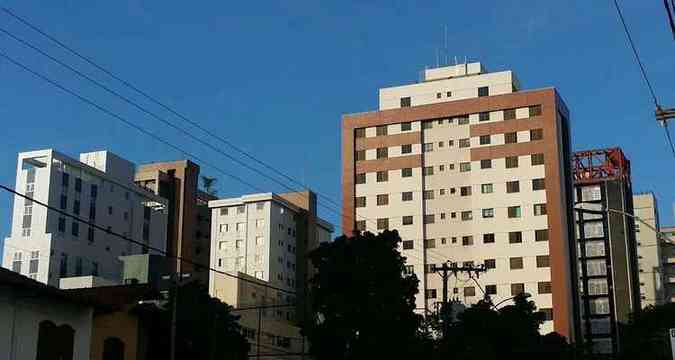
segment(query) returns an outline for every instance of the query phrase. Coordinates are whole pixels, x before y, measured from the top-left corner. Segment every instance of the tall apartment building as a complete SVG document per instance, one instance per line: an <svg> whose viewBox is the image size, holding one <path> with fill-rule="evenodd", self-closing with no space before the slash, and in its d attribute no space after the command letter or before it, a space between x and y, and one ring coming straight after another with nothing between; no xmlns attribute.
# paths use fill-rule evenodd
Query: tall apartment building
<svg viewBox="0 0 675 360"><path fill-rule="evenodd" d="M240 197L210 201L212 223L210 259L212 267L232 274L245 275L244 278L255 281L244 281L216 273L211 275L209 283L210 294L236 307L247 307L261 305L293 305L268 309L261 313L263 326L260 331L266 333L265 338L280 340L283 348L298 347L297 341L292 347L286 338L297 338L299 333L296 325L304 319L308 305L305 297L307 281L314 273L306 254L323 242L330 241L333 228L331 224L316 215L316 195L309 191L282 194L267 193L244 195ZM257 311L240 313L247 332L258 332ZM257 348L254 344L251 351L256 355Z"/></svg>
<svg viewBox="0 0 675 360"><path fill-rule="evenodd" d="M661 230L661 239L660 246L661 262L663 271L664 285L664 302L675 302L675 227L663 227Z"/></svg>
<svg viewBox="0 0 675 360"><path fill-rule="evenodd" d="M179 161L153 163L139 166L135 175L135 180L137 184L168 200L168 225L166 243L167 252L171 256L177 256L187 260L186 263L172 258L169 271L189 273L207 286L210 273L207 268L209 261L211 222L211 212L208 207L208 202L217 198L199 190L199 180L200 166L188 160ZM201 264L206 266L197 268L192 263Z"/></svg>
<svg viewBox="0 0 675 360"><path fill-rule="evenodd" d="M79 161L52 149L19 153L15 189L27 196L102 227L162 250L165 245L167 216L164 212L167 204L165 199L135 185L133 164L107 151L101 151L80 154ZM111 280L119 280L121 265L118 256L149 252L147 248L123 240L105 231L101 231L15 195L12 216L11 236L5 239L3 266L41 282L58 287L60 278L89 275L101 277Z"/></svg>
<svg viewBox="0 0 675 360"><path fill-rule="evenodd" d="M661 252L660 237L658 233L660 226L659 222L657 200L652 192L633 194L633 201L634 215L638 218L634 221L635 237L637 251L641 304L642 308L651 305L661 305L664 301L664 283L663 268L661 264ZM653 228L648 227L646 223Z"/></svg>
<svg viewBox="0 0 675 360"><path fill-rule="evenodd" d="M572 232L569 125L569 111L554 88L521 91L513 71L486 72L479 62L424 70L423 82L379 89L380 111L344 115L342 131L343 151L343 231L397 229L402 239L402 254L406 257L409 268L420 280L416 306L431 311L442 298L441 278L431 271L437 265L448 261L462 265L484 265L490 270L480 276L480 283L495 304L525 291L548 316L541 332L556 331L572 340L576 333L577 310L575 248L570 239ZM475 303L485 296L475 284L462 278L451 284L449 297L457 297L466 304Z"/></svg>
<svg viewBox="0 0 675 360"><path fill-rule="evenodd" d="M586 341L592 343L593 350L600 354L614 354L619 350L620 328L619 323L627 323L631 313L640 309L640 291L633 215L633 202L630 172L630 163L619 148L575 152L573 156L573 163L575 186L575 220L578 245L582 333Z"/></svg>

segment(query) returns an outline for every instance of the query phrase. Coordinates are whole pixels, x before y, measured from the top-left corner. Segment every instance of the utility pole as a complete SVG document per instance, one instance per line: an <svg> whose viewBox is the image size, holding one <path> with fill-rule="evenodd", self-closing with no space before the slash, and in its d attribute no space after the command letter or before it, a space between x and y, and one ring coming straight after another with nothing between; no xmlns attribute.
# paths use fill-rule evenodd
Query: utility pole
<svg viewBox="0 0 675 360"><path fill-rule="evenodd" d="M656 119L664 125L666 124L668 120L675 119L675 108L665 109L660 106L657 106L655 113Z"/></svg>
<svg viewBox="0 0 675 360"><path fill-rule="evenodd" d="M445 262L440 267L436 267L432 270L439 274L443 282L442 306L440 310L442 323L442 331L444 339L448 335L450 322L449 316L451 310L448 303L448 281L451 272L456 278L458 273L468 273L471 277L473 273L478 277L481 272L485 272L488 270L482 265L477 267L471 266L462 266L460 267L455 264L447 264L450 262Z"/></svg>
<svg viewBox="0 0 675 360"><path fill-rule="evenodd" d="M180 286L183 286L182 280L190 277L189 273L185 274L181 272L171 274L163 276L162 275L162 279L171 281L172 287L170 291L170 295L172 298L172 315L171 319L170 340L170 360L175 360L176 356L176 339L177 317L177 312L179 297L178 295Z"/></svg>

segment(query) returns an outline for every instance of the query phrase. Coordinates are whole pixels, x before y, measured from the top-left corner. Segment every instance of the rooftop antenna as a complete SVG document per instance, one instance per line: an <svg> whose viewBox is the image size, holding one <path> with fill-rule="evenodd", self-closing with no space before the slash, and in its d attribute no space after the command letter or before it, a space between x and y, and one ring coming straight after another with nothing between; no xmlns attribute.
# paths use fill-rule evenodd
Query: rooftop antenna
<svg viewBox="0 0 675 360"><path fill-rule="evenodd" d="M440 65L439 64L439 48L436 48L436 67L437 69Z"/></svg>
<svg viewBox="0 0 675 360"><path fill-rule="evenodd" d="M449 56L448 51L447 31L447 24L444 24L444 42L445 60L445 64L446 66L450 64L449 63L448 56Z"/></svg>

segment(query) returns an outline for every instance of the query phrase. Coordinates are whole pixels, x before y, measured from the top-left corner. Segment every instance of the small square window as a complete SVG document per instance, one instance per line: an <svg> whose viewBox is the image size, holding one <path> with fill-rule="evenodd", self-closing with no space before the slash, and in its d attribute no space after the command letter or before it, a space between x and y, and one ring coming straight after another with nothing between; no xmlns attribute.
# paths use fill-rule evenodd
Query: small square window
<svg viewBox="0 0 675 360"><path fill-rule="evenodd" d="M535 230L535 241L548 241L549 239L548 230L546 229L542 229L540 230Z"/></svg>
<svg viewBox="0 0 675 360"><path fill-rule="evenodd" d="M439 91L436 95L436 98L439 99L442 97L442 93L440 92Z"/></svg>
<svg viewBox="0 0 675 360"><path fill-rule="evenodd" d="M356 197L355 200L355 207L357 208L361 208L366 207L366 197L364 196L360 196L362 197Z"/></svg>
<svg viewBox="0 0 675 360"><path fill-rule="evenodd" d="M377 182L387 182L388 180L388 171L378 171L376 176L377 178Z"/></svg>
<svg viewBox="0 0 675 360"><path fill-rule="evenodd" d="M471 196L472 192L472 190L471 186L463 186L461 187L460 188L460 196Z"/></svg>
<svg viewBox="0 0 675 360"><path fill-rule="evenodd" d="M522 215L520 206L512 206L508 207L508 218L520 218Z"/></svg>
<svg viewBox="0 0 675 360"><path fill-rule="evenodd" d="M425 200L429 200L434 199L434 191L432 190L424 190L423 193L423 199Z"/></svg>
<svg viewBox="0 0 675 360"><path fill-rule="evenodd" d="M365 150L358 150L356 151L355 152L355 161L362 161L366 159L366 154Z"/></svg>
<svg viewBox="0 0 675 360"><path fill-rule="evenodd" d="M387 125L376 126L376 135L379 136L386 136L388 133L388 129Z"/></svg>
<svg viewBox="0 0 675 360"><path fill-rule="evenodd" d="M532 182L532 190L535 191L540 190L544 190L545 188L545 179L543 178L539 178L537 179L533 179Z"/></svg>
<svg viewBox="0 0 675 360"><path fill-rule="evenodd" d="M423 152L429 152L433 151L433 143L424 143L423 146Z"/></svg>
<svg viewBox="0 0 675 360"><path fill-rule="evenodd" d="M401 153L403 154L407 154L412 153L412 144L403 144L405 145L401 145Z"/></svg>
<svg viewBox="0 0 675 360"><path fill-rule="evenodd" d="M376 158L379 159L384 159L388 157L388 149L387 147L383 147L381 148L377 148L376 153Z"/></svg>
<svg viewBox="0 0 675 360"><path fill-rule="evenodd" d="M400 99L400 107L410 107L411 105L411 98L409 97L403 97L401 98Z"/></svg>
<svg viewBox="0 0 675 360"><path fill-rule="evenodd" d="M423 175L428 176L434 175L433 166L428 166L423 168Z"/></svg>
<svg viewBox="0 0 675 360"><path fill-rule="evenodd" d="M495 285L486 285L485 288L485 293L488 295L496 295L497 293L497 286Z"/></svg>
<svg viewBox="0 0 675 360"><path fill-rule="evenodd" d="M358 129L354 129L354 134L355 138L362 138L366 137L366 129L364 128L356 128Z"/></svg>
<svg viewBox="0 0 675 360"><path fill-rule="evenodd" d="M377 229L380 230L387 230L389 227L389 219L387 218L378 218L377 221Z"/></svg>
<svg viewBox="0 0 675 360"><path fill-rule="evenodd" d="M462 245L464 246L468 246L473 245L473 236L463 236L462 239Z"/></svg>
<svg viewBox="0 0 675 360"><path fill-rule="evenodd" d="M505 142L505 144L510 144L517 143L517 132L510 132L504 134Z"/></svg>
<svg viewBox="0 0 675 360"><path fill-rule="evenodd" d="M355 183L358 184L365 184L366 182L366 173L355 174Z"/></svg>
<svg viewBox="0 0 675 360"><path fill-rule="evenodd" d="M469 119L468 115L464 115L457 117L457 121L458 125L468 125L469 123Z"/></svg>
<svg viewBox="0 0 675 360"><path fill-rule="evenodd" d="M413 223L413 216L403 216L402 219L402 224L405 225L412 225Z"/></svg>
<svg viewBox="0 0 675 360"><path fill-rule="evenodd" d="M528 107L529 111L529 116L531 117L538 116L542 114L542 106L540 105L533 105L535 106L530 106Z"/></svg>
<svg viewBox="0 0 675 360"><path fill-rule="evenodd" d="M461 220L463 221L467 221L472 220L472 211L462 211L461 214Z"/></svg>
<svg viewBox="0 0 675 360"><path fill-rule="evenodd" d="M540 268L546 268L550 267L550 259L549 255L537 255L536 258L537 267Z"/></svg>
<svg viewBox="0 0 675 360"><path fill-rule="evenodd" d="M489 89L486 85L485 87L479 87L478 90L478 96L481 97L489 96Z"/></svg>
<svg viewBox="0 0 675 360"><path fill-rule="evenodd" d="M469 162L463 162L461 163L460 164L460 172L467 172L471 171L471 163Z"/></svg>
<svg viewBox="0 0 675 360"><path fill-rule="evenodd" d="M544 155L543 153L540 153L536 154L532 154L531 157L531 165L543 165L544 163Z"/></svg>
<svg viewBox="0 0 675 360"><path fill-rule="evenodd" d="M489 121L490 119L490 113L488 112L482 112L480 113L479 114L479 121Z"/></svg>
<svg viewBox="0 0 675 360"><path fill-rule="evenodd" d="M408 177L412 177L412 168L403 168L401 171L402 177L404 178Z"/></svg>
<svg viewBox="0 0 675 360"><path fill-rule="evenodd" d="M537 216L542 216L547 214L547 210L545 202L540 204L534 204L534 215Z"/></svg>
<svg viewBox="0 0 675 360"><path fill-rule="evenodd" d="M402 242L402 246L404 250L410 250L414 248L414 241L412 240L406 240Z"/></svg>
<svg viewBox="0 0 675 360"><path fill-rule="evenodd" d="M521 257L512 257L509 259L510 263L510 269L512 270L516 270L523 269L523 258Z"/></svg>
<svg viewBox="0 0 675 360"><path fill-rule="evenodd" d="M539 128L540 129L531 129L530 132L530 141L541 140L543 139L543 129Z"/></svg>
<svg viewBox="0 0 675 360"><path fill-rule="evenodd" d="M491 143L491 135L482 135L479 137L479 141L480 145L487 145Z"/></svg>
<svg viewBox="0 0 675 360"><path fill-rule="evenodd" d="M435 223L435 215L433 214L427 214L429 215L424 215L423 220L424 224L431 224Z"/></svg>
<svg viewBox="0 0 675 360"><path fill-rule="evenodd" d="M401 123L401 131L411 131L412 129L412 124L409 122L403 122L405 123Z"/></svg>
<svg viewBox="0 0 675 360"><path fill-rule="evenodd" d="M508 168L518 168L518 156L510 156L505 158L505 167Z"/></svg>
<svg viewBox="0 0 675 360"><path fill-rule="evenodd" d="M505 109L503 112L504 121L505 120L511 120L516 119L516 110L514 109Z"/></svg>
<svg viewBox="0 0 675 360"><path fill-rule="evenodd" d="M492 168L492 160L490 159L484 159L480 161L481 167L481 169L487 169Z"/></svg>
<svg viewBox="0 0 675 360"><path fill-rule="evenodd" d="M489 183L487 184L481 184L481 193L485 194L489 193L493 193L493 184Z"/></svg>
<svg viewBox="0 0 675 360"><path fill-rule="evenodd" d="M388 194L381 194L377 195L377 205L380 206L384 206L389 204L389 199Z"/></svg>
<svg viewBox="0 0 675 360"><path fill-rule="evenodd" d="M517 181L507 181L506 184L506 192L509 193L516 193L520 192L519 181L515 180Z"/></svg>
<svg viewBox="0 0 675 360"><path fill-rule="evenodd" d="M509 243L511 244L518 243L522 243L522 232L518 231L514 232L509 232Z"/></svg>
<svg viewBox="0 0 675 360"><path fill-rule="evenodd" d="M402 201L412 201L413 199L413 192L411 191L409 192L402 192Z"/></svg>
<svg viewBox="0 0 675 360"><path fill-rule="evenodd" d="M444 143L445 142L442 141L438 142L438 146L439 148L443 148L444 147Z"/></svg>
<svg viewBox="0 0 675 360"><path fill-rule="evenodd" d="M446 93L446 97L451 97L452 96L452 92L451 91L447 91Z"/></svg>
<svg viewBox="0 0 675 360"><path fill-rule="evenodd" d="M494 216L494 208L484 208L486 209L482 209L482 217L485 218L493 218Z"/></svg>
<svg viewBox="0 0 675 360"><path fill-rule="evenodd" d="M470 138L459 139L459 148L465 148L470 147Z"/></svg>
<svg viewBox="0 0 675 360"><path fill-rule="evenodd" d="M493 233L485 233L487 234L483 234L483 243L494 243L495 241L495 234Z"/></svg>
<svg viewBox="0 0 675 360"><path fill-rule="evenodd" d="M422 124L422 129L432 129L433 127L433 122L431 121L423 121Z"/></svg>
<svg viewBox="0 0 675 360"><path fill-rule="evenodd" d="M551 286L551 282L538 282L538 293L541 294L551 294L552 292Z"/></svg>
<svg viewBox="0 0 675 360"><path fill-rule="evenodd" d="M516 296L520 294L525 292L523 283L515 283L511 284L511 294L512 296Z"/></svg>

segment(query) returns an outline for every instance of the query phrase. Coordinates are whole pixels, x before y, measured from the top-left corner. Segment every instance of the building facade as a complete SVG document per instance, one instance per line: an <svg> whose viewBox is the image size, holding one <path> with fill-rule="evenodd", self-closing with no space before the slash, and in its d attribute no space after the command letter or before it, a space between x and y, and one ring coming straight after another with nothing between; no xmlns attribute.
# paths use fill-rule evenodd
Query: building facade
<svg viewBox="0 0 675 360"><path fill-rule="evenodd" d="M426 70L420 83L380 89L380 111L344 115L342 131L343 151L343 231L397 229L403 241L402 250L411 271L420 279L417 307L433 311L442 297L442 281L432 270L436 265L446 262L476 266L483 263L489 270L479 278L485 294L473 283L459 277L448 295L468 305L488 296L496 303L524 292L548 315L541 332L555 331L574 340L577 326L576 266L571 266L576 257L574 243L569 241L572 233L571 195L572 187L570 170L569 111L554 88L522 91L512 71L486 72L479 62Z"/></svg>
<svg viewBox="0 0 675 360"><path fill-rule="evenodd" d="M659 305L663 304L665 300L663 267L661 264L661 241L658 232L660 228L658 213L658 207L656 197L650 191L645 193L634 194L633 199L634 214L636 217L634 224L637 250L641 305L643 308L650 305Z"/></svg>
<svg viewBox="0 0 675 360"><path fill-rule="evenodd" d="M246 195L240 197L210 201L212 223L211 238L211 267L237 276L238 278L217 273L211 274L209 285L211 295L237 308L256 306L272 306L260 312L254 311L241 311L241 323L248 331L247 335L252 343L252 354L259 350L264 353L269 345L289 353L289 349L302 350L297 324L302 322L309 307L305 294L307 281L314 273L306 254L323 242L330 241L333 228L331 224L318 217L316 213L316 195L310 191L282 194L267 193ZM262 316L262 327L258 327L258 315ZM261 344L256 338L261 334Z"/></svg>
<svg viewBox="0 0 675 360"><path fill-rule="evenodd" d="M106 230L99 230L18 196L14 198L11 233L4 243L3 267L50 285L58 287L60 278L89 275L102 277L111 280L119 280L121 265L118 256L150 252L145 246L137 245L110 234L108 230L128 237L154 248L164 250L166 231L166 200L135 185L133 181L134 169L133 164L109 152L103 151L80 154L79 161L50 149L19 153L15 189L29 197L101 227Z"/></svg>
<svg viewBox="0 0 675 360"><path fill-rule="evenodd" d="M579 269L582 331L584 338L598 354L616 354L620 347L621 328L619 324L628 322L630 314L640 309L640 289L633 214L633 198L630 174L630 163L619 148L575 152L573 159L575 187L575 218L579 257L578 265Z"/></svg>
<svg viewBox="0 0 675 360"><path fill-rule="evenodd" d="M664 302L675 302L675 227L663 227L661 230L661 239L660 246L661 262L663 271L664 285Z"/></svg>
<svg viewBox="0 0 675 360"><path fill-rule="evenodd" d="M167 252L171 256L177 256L188 261L173 259L169 271L189 273L204 284L208 284L209 271L205 268L209 263L211 219L208 201L217 198L199 190L199 180L200 166L188 160L179 161L154 163L139 166L135 175L135 180L137 184L168 200L168 210L167 214L168 222L166 245ZM193 264L203 264L205 267L198 267Z"/></svg>

